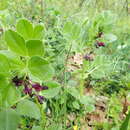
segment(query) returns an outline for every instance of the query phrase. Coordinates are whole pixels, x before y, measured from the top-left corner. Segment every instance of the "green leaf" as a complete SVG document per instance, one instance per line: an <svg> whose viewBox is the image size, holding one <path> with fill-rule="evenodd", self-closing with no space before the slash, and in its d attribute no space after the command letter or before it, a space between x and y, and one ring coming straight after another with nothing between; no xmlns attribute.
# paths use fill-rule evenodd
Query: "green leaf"
<svg viewBox="0 0 130 130"><path fill-rule="evenodd" d="M80 103L86 105L86 106L91 104L95 104L95 101L92 97L88 96L81 96L80 99Z"/></svg>
<svg viewBox="0 0 130 130"><path fill-rule="evenodd" d="M7 56L5 56L2 54L0 54L0 74L5 75L3 76L8 76L9 74L9 70L10 70L8 61L6 57Z"/></svg>
<svg viewBox="0 0 130 130"><path fill-rule="evenodd" d="M68 87L68 93L77 99L80 99L80 94L78 90L74 87L70 87L69 89Z"/></svg>
<svg viewBox="0 0 130 130"><path fill-rule="evenodd" d="M107 42L111 43L112 42L116 41L117 40L117 36L113 34L104 34L104 39L108 41Z"/></svg>
<svg viewBox="0 0 130 130"><path fill-rule="evenodd" d="M30 40L26 42L26 46L28 51L28 55L31 56L43 56L44 53L44 49L42 41L38 40Z"/></svg>
<svg viewBox="0 0 130 130"><path fill-rule="evenodd" d="M50 88L53 88L60 87L60 84L58 82L54 81L49 81L46 83L44 84Z"/></svg>
<svg viewBox="0 0 130 130"><path fill-rule="evenodd" d="M8 4L8 0L0 0L0 10L3 10L7 8Z"/></svg>
<svg viewBox="0 0 130 130"><path fill-rule="evenodd" d="M8 104L12 106L13 105L17 102L15 101L17 101L21 98L21 94L19 90L15 88L17 87L13 86L9 85L11 86L7 86L9 87L7 94L7 97L6 97Z"/></svg>
<svg viewBox="0 0 130 130"><path fill-rule="evenodd" d="M112 130L119 130L119 127L117 126L112 128L110 129Z"/></svg>
<svg viewBox="0 0 130 130"><path fill-rule="evenodd" d="M49 126L47 130L63 130L62 125L63 124L58 124L54 123L50 125Z"/></svg>
<svg viewBox="0 0 130 130"><path fill-rule="evenodd" d="M20 115L27 116L31 118L40 119L41 115L40 116L40 111L38 107L34 102L28 100L24 100L22 101L19 103L18 103L17 107L17 111Z"/></svg>
<svg viewBox="0 0 130 130"><path fill-rule="evenodd" d="M93 104L91 104L86 107L86 112L90 113L95 111L95 105Z"/></svg>
<svg viewBox="0 0 130 130"><path fill-rule="evenodd" d="M32 130L44 130L39 126L33 126Z"/></svg>
<svg viewBox="0 0 130 130"><path fill-rule="evenodd" d="M80 103L86 106L86 111L89 112L93 112L95 109L95 101L92 97L88 96L81 96L79 102L80 100Z"/></svg>
<svg viewBox="0 0 130 130"><path fill-rule="evenodd" d="M29 65L28 66L30 71L32 75L40 79L41 80L47 81L47 80L51 79L54 73L54 71L50 64L49 63L49 62L37 56L32 57L29 61Z"/></svg>
<svg viewBox="0 0 130 130"><path fill-rule="evenodd" d="M18 124L20 120L20 116L18 115L19 114L14 111L15 110L10 109L6 109L8 110L4 110L0 112L0 130L16 130L18 126Z"/></svg>
<svg viewBox="0 0 130 130"><path fill-rule="evenodd" d="M19 90L17 89L16 88L16 87L9 84L9 80L8 82L7 79L1 78L0 81L1 84L0 89L0 93L1 97L0 102L1 106L5 107L9 107L13 106L16 102L17 101L21 98L21 94Z"/></svg>
<svg viewBox="0 0 130 130"><path fill-rule="evenodd" d="M1 50L0 53L1 54L5 55L7 57L10 67L10 69L17 70L21 71L24 67L25 69L25 64L21 61L19 56L12 52L7 50Z"/></svg>
<svg viewBox="0 0 130 130"><path fill-rule="evenodd" d="M122 124L120 128L120 130L128 130L129 125L130 123L129 124L130 120L130 111L127 116L126 117L126 118Z"/></svg>
<svg viewBox="0 0 130 130"><path fill-rule="evenodd" d="M42 92L42 96L44 96L46 98L52 98L58 95L61 89L60 87L55 87L57 88L53 88L43 91Z"/></svg>
<svg viewBox="0 0 130 130"><path fill-rule="evenodd" d="M69 80L68 82L68 86L71 86L76 87L78 83L78 81L73 80Z"/></svg>
<svg viewBox="0 0 130 130"><path fill-rule="evenodd" d="M9 82L8 81L6 77L2 76L0 76L0 90L6 88Z"/></svg>
<svg viewBox="0 0 130 130"><path fill-rule="evenodd" d="M34 28L33 37L33 39L38 39L42 40L43 36L45 35L44 32L44 26L40 25L36 25Z"/></svg>
<svg viewBox="0 0 130 130"><path fill-rule="evenodd" d="M22 19L18 21L16 26L17 32L19 32L24 39L27 40L32 39L33 33L33 26L29 21L25 19Z"/></svg>
<svg viewBox="0 0 130 130"><path fill-rule="evenodd" d="M66 22L63 28L64 33L71 33L72 28L73 26L72 22Z"/></svg>
<svg viewBox="0 0 130 130"><path fill-rule="evenodd" d="M12 51L20 55L25 56L26 56L27 53L26 46L24 39L16 32L12 30L7 30L5 33L5 40L7 44L11 51Z"/></svg>
<svg viewBox="0 0 130 130"><path fill-rule="evenodd" d="M79 29L81 29L77 23L73 23L70 21L68 22L66 22L63 28L63 32L68 35L71 39L75 40L78 39L79 35L81 30Z"/></svg>
<svg viewBox="0 0 130 130"><path fill-rule="evenodd" d="M91 75L94 79L100 79L110 75L113 70L113 61L109 59L110 58L105 55L100 55L102 54L96 56L94 61L91 63L89 67L92 68L90 69ZM95 69L92 69L93 67Z"/></svg>
<svg viewBox="0 0 130 130"><path fill-rule="evenodd" d="M80 109L80 106L78 102L76 101L75 101L72 103L74 108L76 109Z"/></svg>
<svg viewBox="0 0 130 130"><path fill-rule="evenodd" d="M3 107L7 97L8 90L8 86L9 82L5 76L4 78L3 74L1 77L0 75L0 106ZM6 104L6 106L7 106L7 105Z"/></svg>
<svg viewBox="0 0 130 130"><path fill-rule="evenodd" d="M77 25L79 24L74 24L72 30L72 39L75 40L79 38L80 33L80 29L82 29Z"/></svg>

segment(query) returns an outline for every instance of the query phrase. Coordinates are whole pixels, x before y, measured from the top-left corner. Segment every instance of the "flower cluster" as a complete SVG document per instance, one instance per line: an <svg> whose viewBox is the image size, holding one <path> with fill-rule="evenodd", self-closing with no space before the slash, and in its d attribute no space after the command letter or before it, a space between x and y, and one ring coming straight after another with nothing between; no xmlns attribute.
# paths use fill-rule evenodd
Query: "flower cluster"
<svg viewBox="0 0 130 130"><path fill-rule="evenodd" d="M18 76L17 76L12 79L12 80L15 85L16 87L17 85L17 87L22 85L23 83L23 82L22 78L18 78Z"/></svg>
<svg viewBox="0 0 130 130"><path fill-rule="evenodd" d="M46 86L42 86L38 83L34 83L36 84L32 84L32 88L34 88L36 92L42 91L43 90L47 90L49 88Z"/></svg>
<svg viewBox="0 0 130 130"><path fill-rule="evenodd" d="M48 88L48 86L43 86L38 83L31 83L33 82L28 79L28 78L24 80L25 79L20 78L19 79L17 75L16 77L13 78L12 81L16 87L23 86L24 86L23 93L30 96L31 97L35 96L39 102L41 104L42 104L45 98L37 93L39 93L39 92L43 90L47 90Z"/></svg>
<svg viewBox="0 0 130 130"><path fill-rule="evenodd" d="M106 46L105 45L105 43L100 41L97 41L95 45L96 47L97 48ZM99 32L96 37L97 38L95 39L100 38L103 36L103 32Z"/></svg>
<svg viewBox="0 0 130 130"><path fill-rule="evenodd" d="M106 45L104 44L106 43L102 42L97 41L95 45L97 47L95 48L103 47Z"/></svg>

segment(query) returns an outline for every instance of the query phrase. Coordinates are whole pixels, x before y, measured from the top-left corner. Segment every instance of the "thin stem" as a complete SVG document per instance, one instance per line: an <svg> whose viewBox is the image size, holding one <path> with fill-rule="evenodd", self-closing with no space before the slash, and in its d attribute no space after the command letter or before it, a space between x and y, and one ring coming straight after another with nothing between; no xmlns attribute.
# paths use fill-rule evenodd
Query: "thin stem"
<svg viewBox="0 0 130 130"><path fill-rule="evenodd" d="M80 79L81 77L80 82L80 95L82 96L83 95L84 87L84 80L85 68L85 64L83 63L81 76Z"/></svg>
<svg viewBox="0 0 130 130"><path fill-rule="evenodd" d="M126 0L126 10L127 16L129 11L128 1L129 0Z"/></svg>
<svg viewBox="0 0 130 130"><path fill-rule="evenodd" d="M72 42L71 42L68 52L66 56L65 64L64 69L64 76L65 74L64 82L63 86L64 96L65 101L63 106L64 110L64 118L63 123L64 121L64 127L66 125L67 113L67 109L66 111L67 105L67 92L65 87L66 85L66 73L67 67L69 56L71 52L72 46Z"/></svg>
<svg viewBox="0 0 130 130"><path fill-rule="evenodd" d="M25 99L29 97L29 95L27 95L14 102L11 106L12 106Z"/></svg>
<svg viewBox="0 0 130 130"><path fill-rule="evenodd" d="M41 124L42 128L45 128L46 122L46 115L43 109L42 110L42 105L39 103L37 97L36 99L36 103L40 110L41 115L42 117Z"/></svg>
<svg viewBox="0 0 130 130"><path fill-rule="evenodd" d="M41 0L41 17L43 21L43 19L44 13L45 1ZM44 6L43 7L43 5L44 5Z"/></svg>

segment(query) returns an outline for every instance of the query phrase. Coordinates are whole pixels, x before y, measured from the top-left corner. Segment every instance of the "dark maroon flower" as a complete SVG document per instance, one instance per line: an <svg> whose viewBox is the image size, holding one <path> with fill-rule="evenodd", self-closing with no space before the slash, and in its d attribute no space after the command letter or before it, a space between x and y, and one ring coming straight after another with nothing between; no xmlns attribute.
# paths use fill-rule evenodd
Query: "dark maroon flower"
<svg viewBox="0 0 130 130"><path fill-rule="evenodd" d="M34 90L38 92L44 90L48 89L48 87L46 86L42 86L38 83L34 83L36 84L32 84L32 88L36 89Z"/></svg>
<svg viewBox="0 0 130 130"><path fill-rule="evenodd" d="M15 85L16 86L21 86L23 84L23 80L21 78L17 78L19 77L17 76L13 78L12 81Z"/></svg>
<svg viewBox="0 0 130 130"><path fill-rule="evenodd" d="M89 61L93 61L93 56L90 54L86 54L84 57L84 59Z"/></svg>
<svg viewBox="0 0 130 130"><path fill-rule="evenodd" d="M36 96L40 104L42 104L45 98L43 96L37 95Z"/></svg>
<svg viewBox="0 0 130 130"><path fill-rule="evenodd" d="M47 90L48 88L48 86L42 86L42 90Z"/></svg>
<svg viewBox="0 0 130 130"><path fill-rule="evenodd" d="M32 88L29 88L26 84L25 87L23 91L25 94L32 95Z"/></svg>
<svg viewBox="0 0 130 130"><path fill-rule="evenodd" d="M32 88L34 88L37 92L42 90L42 86L40 84L36 83L34 84L32 84Z"/></svg>
<svg viewBox="0 0 130 130"><path fill-rule="evenodd" d="M105 46L105 43L103 42L98 42L98 44L97 42L98 46Z"/></svg>
<svg viewBox="0 0 130 130"><path fill-rule="evenodd" d="M98 42L94 45L96 45L96 48L103 47L105 46L105 43L103 42Z"/></svg>

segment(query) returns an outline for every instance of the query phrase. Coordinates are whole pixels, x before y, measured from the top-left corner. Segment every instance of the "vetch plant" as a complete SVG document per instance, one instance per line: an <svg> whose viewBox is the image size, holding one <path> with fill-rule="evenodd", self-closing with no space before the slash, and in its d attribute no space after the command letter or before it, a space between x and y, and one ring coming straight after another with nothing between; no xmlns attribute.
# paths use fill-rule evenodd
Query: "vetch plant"
<svg viewBox="0 0 130 130"><path fill-rule="evenodd" d="M42 104L46 97L46 92L48 95L53 92L57 89L57 85L55 88L49 88L50 86L43 85L43 83L50 82L52 79L54 74L54 70L50 61L46 59L45 52L45 45L42 40L45 32L44 33L45 29L43 25L39 24L35 26L27 20L26 19L22 19L17 22L15 31L12 29L6 30L4 35L8 50L1 50L0 53L0 74L1 78L0 79L1 84L3 84L3 88L0 88L0 102L1 106L0 108L1 110L0 117L3 118L6 116L4 111L2 110L4 109L9 109L9 111L7 110L7 115L8 113L10 117L10 112L14 114L15 119L15 115L19 117L21 115L40 120L40 124L43 128L45 125L45 118L44 110L40 104ZM2 129L7 126L11 126L11 119L13 115L9 118L10 125L6 120L1 126ZM15 126L14 124L12 127L7 128L7 130L15 130L17 127L19 122L14 122ZM17 115L11 108L9 108L13 106L15 106L18 113ZM42 91L47 91L44 93L42 95ZM35 101L28 100L29 98L33 100ZM36 110L32 110L33 107ZM59 88L58 86L58 90L61 90ZM17 94L19 96L16 96L16 92ZM9 94L7 93L11 93L11 95ZM56 93L58 94L59 91ZM2 119L0 123L1 124Z"/></svg>
<svg viewBox="0 0 130 130"><path fill-rule="evenodd" d="M77 7L76 9L71 17L63 17L62 12L58 6L64 4L56 4L56 7L50 8L49 3L52 7L51 1L45 1L47 5L42 19L38 15L38 11L29 8L24 9L26 2L33 7L36 6L36 10L40 9L39 2L29 0L24 3L24 5L15 6L15 2L11 3L15 8L20 7L22 9L15 11L10 14L10 8L7 12L3 12L0 15L2 22L0 22L2 28L1 39L2 47L0 51L0 130L17 130L15 129L23 130L27 129L38 130L44 130L79 129L92 129L115 129L120 126L119 124L127 112L129 102L126 97L123 106L120 100L118 101L118 96L122 101L122 96L116 95L122 92L127 98L126 87L130 87L129 76L129 44L129 32L119 27L121 29L116 29L115 23L116 23L115 15L108 11L102 11L102 13L86 17L86 12L82 17L82 12L85 8L76 14ZM20 17L25 16L35 22L40 24L33 24L26 19L21 19L17 21L16 26L11 26L15 24L15 19ZM126 125L128 127L129 113L121 127L126 129ZM46 26L41 24L43 19ZM120 30L122 37L117 33ZM55 11L60 11L57 15ZM30 9L26 15L26 10L27 10ZM116 105L113 103L117 100ZM47 13L51 11L51 15ZM10 26L10 30L6 28ZM115 96L111 96L114 92ZM30 17L28 15L31 11ZM101 119L103 122L99 123ZM87 125L85 127L81 125Z"/></svg>

